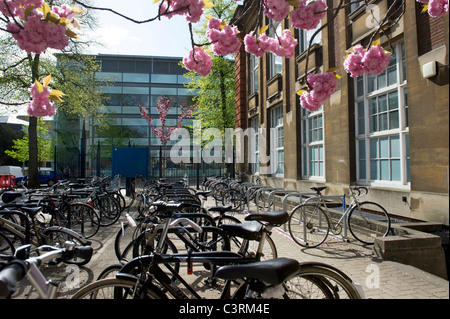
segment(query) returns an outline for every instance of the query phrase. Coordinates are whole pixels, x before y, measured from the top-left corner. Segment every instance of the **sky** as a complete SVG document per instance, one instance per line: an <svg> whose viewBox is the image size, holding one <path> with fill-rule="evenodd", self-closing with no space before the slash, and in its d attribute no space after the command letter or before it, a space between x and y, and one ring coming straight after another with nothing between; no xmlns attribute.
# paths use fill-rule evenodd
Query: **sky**
<svg viewBox="0 0 450 319"><path fill-rule="evenodd" d="M154 21L143 24L138 24L134 23L107 11L99 11L99 28L93 33L82 36L87 38L94 37L97 41L102 42L104 46L96 46L91 48L89 53L96 54L111 54L184 57L187 53L191 46L188 23L183 16L175 16L170 19L163 17L159 20ZM154 4L152 0L95 0L95 6L113 9L127 16L136 20L142 20L155 17L159 3Z"/></svg>

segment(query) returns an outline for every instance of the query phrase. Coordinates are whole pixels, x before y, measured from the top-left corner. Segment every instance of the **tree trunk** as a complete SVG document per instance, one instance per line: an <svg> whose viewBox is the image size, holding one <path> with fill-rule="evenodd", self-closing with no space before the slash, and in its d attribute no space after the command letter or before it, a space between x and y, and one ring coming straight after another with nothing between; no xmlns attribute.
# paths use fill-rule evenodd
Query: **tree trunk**
<svg viewBox="0 0 450 319"><path fill-rule="evenodd" d="M37 188L40 186L38 172L38 153L37 130L37 118L30 116L29 119L29 125L28 129L29 137L29 152L28 171L28 175L27 188ZM32 75L32 82L39 79L39 61L40 55L36 54L33 60L29 54L29 57L31 65Z"/></svg>

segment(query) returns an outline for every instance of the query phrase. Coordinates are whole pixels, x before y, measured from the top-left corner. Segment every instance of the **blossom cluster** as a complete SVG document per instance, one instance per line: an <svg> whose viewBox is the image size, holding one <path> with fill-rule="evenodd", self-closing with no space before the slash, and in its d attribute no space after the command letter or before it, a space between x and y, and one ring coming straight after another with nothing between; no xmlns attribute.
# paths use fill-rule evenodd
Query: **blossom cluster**
<svg viewBox="0 0 450 319"><path fill-rule="evenodd" d="M262 57L266 52L271 52L279 56L289 57L293 56L295 52L295 48L297 44L297 40L293 37L291 32L289 29L285 29L282 36L277 36L277 38L273 38L269 37L264 33L257 38L252 31L244 37L245 50L248 52L253 54L258 57Z"/></svg>
<svg viewBox="0 0 450 319"><path fill-rule="evenodd" d="M350 74L351 77L357 77L363 75L364 73L371 74L379 74L386 69L390 62L391 58L391 54L383 49L380 45L373 45L367 51L359 44L352 48L350 52L345 59L343 64L346 72Z"/></svg>
<svg viewBox="0 0 450 319"><path fill-rule="evenodd" d="M290 7L289 3L285 0L264 0L264 8L263 10L265 15L269 18L275 21L280 21L284 20L287 16L289 12L289 7Z"/></svg>
<svg viewBox="0 0 450 319"><path fill-rule="evenodd" d="M48 86L41 86L38 84L34 83L29 90L32 100L28 105L27 113L30 116L38 117L51 116L55 115L56 111L56 105L50 101L50 95L52 91Z"/></svg>
<svg viewBox="0 0 450 319"><path fill-rule="evenodd" d="M310 30L315 29L323 18L325 17L327 8L328 8L325 2L321 0L311 1L313 2L306 3L306 0L300 0L299 4L297 8L291 12L290 17L292 26L299 29Z"/></svg>
<svg viewBox="0 0 450 319"><path fill-rule="evenodd" d="M164 2L160 8L160 14L164 15L170 19L171 18L176 15L184 15L187 21L190 22L195 23L199 21L203 13L204 4L204 0L171 0L167 2L169 3Z"/></svg>
<svg viewBox="0 0 450 319"><path fill-rule="evenodd" d="M16 20L7 24L7 29L12 35L17 42L19 48L29 53L41 54L49 48L61 50L65 48L69 42L69 38L66 33L66 22L62 23L56 22L63 18L70 20L73 13L71 7L65 5L59 6L53 6L51 9L52 20L47 19L43 11L38 8L43 5L43 0L18 0L14 1L0 2L4 5L0 7L2 11L6 10L21 19L21 23ZM25 16L25 11L28 8L33 8L27 12L27 16Z"/></svg>
<svg viewBox="0 0 450 319"><path fill-rule="evenodd" d="M300 100L302 107L310 111L314 111L318 110L323 103L325 103L336 90L337 86L337 80L335 74L331 72L327 72L318 74L311 73L307 75L307 81L309 86L311 90L308 92L304 91L300 97Z"/></svg>
<svg viewBox="0 0 450 319"><path fill-rule="evenodd" d="M212 43L212 48L215 53L219 55L224 56L229 54L234 53L240 49L241 43L237 36L238 30L236 26L225 25L222 30L221 25L221 20L215 18L211 18L208 23L208 30L206 34L208 38Z"/></svg>
<svg viewBox="0 0 450 319"><path fill-rule="evenodd" d="M45 0L1 0L0 3L0 12L1 12L6 16L11 16L18 17L22 19L25 19L25 12L27 8L33 6L34 8L38 8L42 6L44 1Z"/></svg>
<svg viewBox="0 0 450 319"><path fill-rule="evenodd" d="M212 60L211 56L209 56L205 50L199 47L195 47L192 51L192 48L188 53L183 59L183 63L186 69L195 71L202 76L207 76L211 72L212 66Z"/></svg>
<svg viewBox="0 0 450 319"><path fill-rule="evenodd" d="M448 12L449 12L449 0L416 0L419 2L426 4L428 13L431 17L438 17L443 15Z"/></svg>

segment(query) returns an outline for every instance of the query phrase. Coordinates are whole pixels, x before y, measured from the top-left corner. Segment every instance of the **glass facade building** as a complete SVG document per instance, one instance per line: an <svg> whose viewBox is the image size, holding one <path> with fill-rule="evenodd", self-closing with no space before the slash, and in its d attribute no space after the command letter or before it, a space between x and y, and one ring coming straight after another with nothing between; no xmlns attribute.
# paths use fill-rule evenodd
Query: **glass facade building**
<svg viewBox="0 0 450 319"><path fill-rule="evenodd" d="M140 113L139 105L149 110L150 114L157 126L160 121L156 107L158 99L162 97L172 98L172 107L167 116L166 125L171 126L177 123L181 104L192 105L193 92L189 92L184 86L187 80L183 75L186 71L179 63L182 58L111 55L97 55L101 65L101 70L96 76L100 80L109 82L107 86L101 88L107 100L103 111L108 114L109 126L108 130L103 130L92 120L89 125L90 137L88 143L92 148L99 144L105 147L150 147L150 161L152 168L149 176L158 175L161 143ZM190 125L192 120L184 118L183 126ZM102 158L102 166L109 167L107 159ZM87 165L94 168L96 163L91 163ZM175 141L168 141L170 146Z"/></svg>

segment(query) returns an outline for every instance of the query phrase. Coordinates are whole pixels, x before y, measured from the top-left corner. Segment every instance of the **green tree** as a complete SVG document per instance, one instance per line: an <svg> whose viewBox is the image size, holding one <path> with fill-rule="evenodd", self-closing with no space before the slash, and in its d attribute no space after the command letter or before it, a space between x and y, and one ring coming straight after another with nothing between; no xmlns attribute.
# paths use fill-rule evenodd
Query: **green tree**
<svg viewBox="0 0 450 319"><path fill-rule="evenodd" d="M218 128L222 133L223 138L226 128L233 128L235 124L235 93L234 62L231 57L224 57L211 53L213 64L211 73L204 77L200 76L194 71L189 71L184 75L190 82L185 86L198 94L192 99L198 105L192 117L201 121L202 130L209 128ZM208 17L213 17L219 19L228 23L232 17L237 6L236 1L232 0L216 0L212 8L205 9L205 13L202 19L193 30L196 39L196 43L204 43L205 48L209 45L208 40L205 35L207 31Z"/></svg>
<svg viewBox="0 0 450 319"><path fill-rule="evenodd" d="M38 157L38 162L41 166L43 162L50 159L52 146L52 142L50 138L50 133L49 133L51 126L51 122L46 122L41 119L37 119ZM28 127L24 126L22 128L24 134L23 138L13 140L12 150L5 150L5 154L12 158L24 163L29 161L29 132Z"/></svg>

